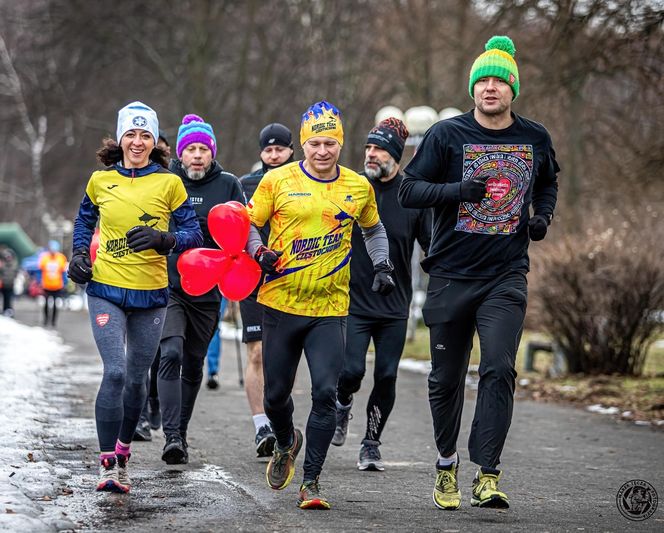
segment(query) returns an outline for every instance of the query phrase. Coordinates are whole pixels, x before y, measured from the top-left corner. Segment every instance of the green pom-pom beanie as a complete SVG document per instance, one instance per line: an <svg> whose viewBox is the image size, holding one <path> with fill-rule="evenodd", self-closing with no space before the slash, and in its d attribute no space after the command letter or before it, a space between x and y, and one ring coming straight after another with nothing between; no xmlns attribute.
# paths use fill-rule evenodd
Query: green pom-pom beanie
<svg viewBox="0 0 664 533"><path fill-rule="evenodd" d="M496 77L502 79L509 84L513 92L513 100L517 98L520 86L518 68L514 58L516 50L513 42L508 36L493 36L485 45L485 52L480 55L474 62L470 70L469 87L469 95L474 99L473 90L474 86L478 79L485 77Z"/></svg>

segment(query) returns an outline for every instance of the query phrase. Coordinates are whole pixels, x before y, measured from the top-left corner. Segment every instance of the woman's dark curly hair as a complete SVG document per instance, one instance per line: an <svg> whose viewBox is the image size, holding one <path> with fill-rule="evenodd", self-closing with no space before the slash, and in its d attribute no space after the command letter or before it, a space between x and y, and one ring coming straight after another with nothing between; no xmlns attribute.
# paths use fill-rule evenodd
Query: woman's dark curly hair
<svg viewBox="0 0 664 533"><path fill-rule="evenodd" d="M97 158L99 162L108 167L118 162L123 161L123 152L119 144L114 140L110 138L106 138L102 141L102 145L96 152ZM166 169L168 168L168 158L165 152L155 145L150 155L150 160L159 164Z"/></svg>

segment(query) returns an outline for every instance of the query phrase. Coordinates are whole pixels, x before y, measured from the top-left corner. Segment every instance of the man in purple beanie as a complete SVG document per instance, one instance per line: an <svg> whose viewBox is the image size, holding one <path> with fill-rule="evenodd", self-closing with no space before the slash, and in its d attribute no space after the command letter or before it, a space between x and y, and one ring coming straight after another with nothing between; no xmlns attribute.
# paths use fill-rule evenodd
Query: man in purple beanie
<svg viewBox="0 0 664 533"><path fill-rule="evenodd" d="M165 322L160 345L160 360L158 376L158 386L161 408L163 429L166 440L162 457L167 464L184 464L188 462L187 428L202 381L204 361L208 345L217 326L221 297L216 287L202 296L191 296L184 292L176 266L179 254L172 254L168 259L169 288L170 294ZM203 248L219 248L209 233L207 221L208 213L213 206L232 200L246 203L240 184L236 176L223 170L220 164L215 160L219 147L212 127L197 115L189 114L184 117L178 132L176 147L177 159L172 160L168 168L182 179L199 221L204 238Z"/></svg>

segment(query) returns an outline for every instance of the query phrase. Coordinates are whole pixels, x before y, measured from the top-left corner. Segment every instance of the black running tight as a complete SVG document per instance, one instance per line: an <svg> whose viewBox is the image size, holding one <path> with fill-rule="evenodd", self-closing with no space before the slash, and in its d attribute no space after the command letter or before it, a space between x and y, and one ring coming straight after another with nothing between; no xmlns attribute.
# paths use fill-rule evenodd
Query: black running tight
<svg viewBox="0 0 664 533"><path fill-rule="evenodd" d="M392 319L361 317L349 314L346 347L343 371L340 376L338 386L338 400L345 405L350 403L352 395L358 391L366 370L366 356L370 341L373 339L375 351L374 384L366 408L367 418L365 439L378 442L395 402L398 365L403 351L407 329L407 319Z"/></svg>
<svg viewBox="0 0 664 533"><path fill-rule="evenodd" d="M312 407L306 427L306 451L304 465L304 480L313 480L320 474L335 430L336 422L336 385L343 362L346 317L308 317L289 314L266 307L263 325L263 368L265 384L264 393L265 412L270 420L280 446L285 447L290 444L293 432L293 402L291 393L302 351L304 351L310 372L312 387Z"/></svg>

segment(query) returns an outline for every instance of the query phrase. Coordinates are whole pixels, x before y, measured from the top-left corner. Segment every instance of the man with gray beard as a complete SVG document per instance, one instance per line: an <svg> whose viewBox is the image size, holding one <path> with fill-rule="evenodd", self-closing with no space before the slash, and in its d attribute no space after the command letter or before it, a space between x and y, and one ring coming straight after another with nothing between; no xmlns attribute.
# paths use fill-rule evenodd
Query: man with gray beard
<svg viewBox="0 0 664 533"><path fill-rule="evenodd" d="M373 187L381 221L385 227L389 243L389 257L395 268L392 274L397 286L390 294L379 297L369 290L374 274L374 269L363 242L361 232L354 229L352 236L353 257L351 263L350 298L344 366L337 385L337 425L332 444L340 447L345 442L353 396L359 389L365 373L367 349L372 338L375 348L374 385L366 408L367 418L366 429L359 453L358 468L363 471L383 471L384 467L379 450L381 434L395 401L397 370L405 342L410 303L412 297L411 260L416 239L424 251L428 250L431 232L431 217L428 209L405 209L398 204L397 194L402 178L399 166L408 132L402 120L388 117L369 132L365 149L364 173Z"/></svg>
<svg viewBox="0 0 664 533"><path fill-rule="evenodd" d="M184 464L188 462L188 447L186 437L189 422L203 377L203 367L208 345L217 326L221 295L216 286L202 296L191 296L183 291L177 266L178 254L172 254L168 259L168 268L170 296L160 346L160 360L158 376L158 388L161 406L163 430L166 439L162 459L168 464ZM207 219L210 209L218 204L233 200L246 204L246 200L237 177L225 171L215 159L218 147L213 128L198 116L189 114L184 117L178 132L176 148L177 160L172 160L168 168L182 179L203 232L205 248L219 248L211 236L208 228Z"/></svg>

